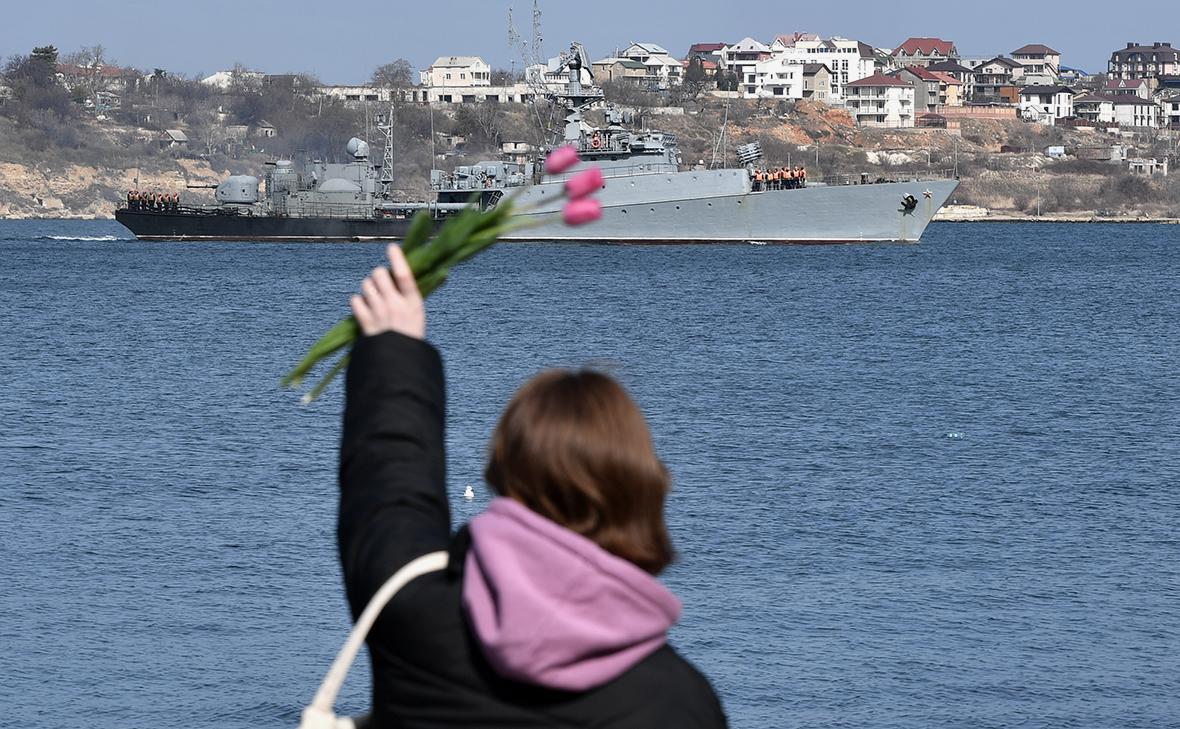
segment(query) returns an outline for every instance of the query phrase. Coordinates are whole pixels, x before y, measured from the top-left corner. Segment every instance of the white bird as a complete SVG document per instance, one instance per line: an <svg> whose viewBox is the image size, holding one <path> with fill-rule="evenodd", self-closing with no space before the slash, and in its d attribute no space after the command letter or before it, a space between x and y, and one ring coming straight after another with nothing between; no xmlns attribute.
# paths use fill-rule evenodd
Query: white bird
<svg viewBox="0 0 1180 729"><path fill-rule="evenodd" d="M475 495L473 489L471 485L467 485L464 494L464 498L469 501L473 500Z"/></svg>

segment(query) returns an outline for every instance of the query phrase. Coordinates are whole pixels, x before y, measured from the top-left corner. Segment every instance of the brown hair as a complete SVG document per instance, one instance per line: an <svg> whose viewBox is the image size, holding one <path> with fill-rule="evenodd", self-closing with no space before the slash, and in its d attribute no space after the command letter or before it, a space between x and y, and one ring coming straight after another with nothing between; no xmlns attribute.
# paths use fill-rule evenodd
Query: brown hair
<svg viewBox="0 0 1180 729"><path fill-rule="evenodd" d="M541 373L524 385L511 400L493 434L485 479L499 494L515 499L537 513L593 541L606 550L654 574L668 566L674 555L663 517L664 500L671 486L668 472L655 453L650 433L641 411L617 382L605 375L590 371L551 370Z"/></svg>

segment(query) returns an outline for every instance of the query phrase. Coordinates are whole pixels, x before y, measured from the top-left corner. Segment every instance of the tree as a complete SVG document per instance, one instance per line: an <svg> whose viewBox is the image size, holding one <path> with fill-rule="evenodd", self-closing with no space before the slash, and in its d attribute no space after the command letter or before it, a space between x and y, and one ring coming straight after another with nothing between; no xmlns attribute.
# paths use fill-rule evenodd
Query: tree
<svg viewBox="0 0 1180 729"><path fill-rule="evenodd" d="M15 103L11 105L13 117L25 122L33 122L47 114L56 115L59 119L70 115L72 108L69 93L58 83L56 74L57 50L54 46L36 47L31 55L13 57L4 68L5 81L11 89Z"/></svg>
<svg viewBox="0 0 1180 729"><path fill-rule="evenodd" d="M513 84L523 80L522 74L507 70L502 69L493 69L490 73L490 77L491 85L496 86L505 86Z"/></svg>
<svg viewBox="0 0 1180 729"><path fill-rule="evenodd" d="M375 86L387 88L405 88L413 85L414 75L414 68L410 62L402 57L378 67L371 76L370 83Z"/></svg>
<svg viewBox="0 0 1180 729"><path fill-rule="evenodd" d="M76 76L79 81L72 90L77 96L89 98L95 110L99 109L98 92L106 90L103 83L103 67L107 61L104 46L96 45L92 47L85 47L65 57L66 62L77 67Z"/></svg>
<svg viewBox="0 0 1180 729"><path fill-rule="evenodd" d="M52 45L36 47L32 50L31 59L45 64L51 69L55 69L59 59L58 49Z"/></svg>

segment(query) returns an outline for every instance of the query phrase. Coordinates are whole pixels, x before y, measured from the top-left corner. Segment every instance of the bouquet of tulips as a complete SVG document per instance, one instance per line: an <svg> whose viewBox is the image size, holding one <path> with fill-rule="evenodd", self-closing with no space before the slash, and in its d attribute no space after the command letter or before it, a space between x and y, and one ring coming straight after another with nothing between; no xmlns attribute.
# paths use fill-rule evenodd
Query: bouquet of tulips
<svg viewBox="0 0 1180 729"><path fill-rule="evenodd" d="M481 211L474 205L447 221L432 238L431 214L424 210L416 214L403 240L402 249L424 298L442 286L453 266L487 249L506 233L536 224L512 217L516 211L513 198L509 197L490 209ZM598 167L590 167L569 179L565 185L566 202L561 215L566 225L580 225L601 218L601 204L591 195L603 186L603 175ZM297 366L283 378L282 385L295 388L319 362L351 347L361 333L354 317L350 315L335 325L315 343ZM567 171L579 162L576 148L567 145L553 150L546 159L545 170L551 175ZM306 403L315 400L338 374L347 367L349 355L346 351L302 400Z"/></svg>

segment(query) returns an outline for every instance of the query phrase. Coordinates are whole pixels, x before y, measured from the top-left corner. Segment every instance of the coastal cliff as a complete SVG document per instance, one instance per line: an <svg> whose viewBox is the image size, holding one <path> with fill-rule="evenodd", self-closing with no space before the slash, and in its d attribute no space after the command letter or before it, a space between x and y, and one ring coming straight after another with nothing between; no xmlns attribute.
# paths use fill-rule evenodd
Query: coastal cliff
<svg viewBox="0 0 1180 729"><path fill-rule="evenodd" d="M126 192L133 188L180 194L186 200L192 202L211 202L211 191L206 189L187 189L189 184L216 184L230 172L212 168L203 160L179 159L170 164L165 163L152 170L129 167L100 167L85 165L70 165L56 167L6 162L0 162L0 218L13 219L57 218L96 219L111 218L118 203L125 198Z"/></svg>

